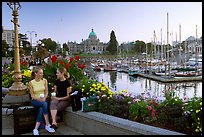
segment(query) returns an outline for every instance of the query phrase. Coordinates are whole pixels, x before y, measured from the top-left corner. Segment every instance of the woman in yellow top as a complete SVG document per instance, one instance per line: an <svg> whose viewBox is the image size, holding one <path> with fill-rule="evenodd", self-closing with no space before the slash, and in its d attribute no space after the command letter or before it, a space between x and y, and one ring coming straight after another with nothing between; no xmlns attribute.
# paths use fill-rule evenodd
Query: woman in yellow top
<svg viewBox="0 0 204 137"><path fill-rule="evenodd" d="M39 108L37 118L35 127L33 131L34 136L35 135L39 135L39 133L38 129L40 125L40 124L43 120L43 115L44 117L46 126L45 127L46 130L51 133L55 132L55 130L54 129L49 126L51 126L49 122L48 113L48 102L47 104L46 99L48 96L48 83L46 79L44 78L43 77L43 72L42 68L38 67L34 67L31 75L31 79L32 79L29 83L29 89L32 100L31 102L33 106Z"/></svg>

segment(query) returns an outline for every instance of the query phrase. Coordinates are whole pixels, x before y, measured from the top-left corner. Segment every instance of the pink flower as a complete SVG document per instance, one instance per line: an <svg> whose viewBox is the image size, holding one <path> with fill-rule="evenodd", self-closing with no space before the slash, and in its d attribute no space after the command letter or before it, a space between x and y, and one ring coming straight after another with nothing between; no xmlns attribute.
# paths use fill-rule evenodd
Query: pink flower
<svg viewBox="0 0 204 137"><path fill-rule="evenodd" d="M147 106L148 110L151 111L152 109L152 107L151 106Z"/></svg>
<svg viewBox="0 0 204 137"><path fill-rule="evenodd" d="M156 110L152 109L152 117L155 117Z"/></svg>

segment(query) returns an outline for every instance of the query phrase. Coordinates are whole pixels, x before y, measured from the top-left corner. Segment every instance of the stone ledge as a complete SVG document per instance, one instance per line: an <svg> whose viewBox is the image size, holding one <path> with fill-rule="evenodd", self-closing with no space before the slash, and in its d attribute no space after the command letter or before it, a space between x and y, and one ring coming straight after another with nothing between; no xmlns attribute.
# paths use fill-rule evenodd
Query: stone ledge
<svg viewBox="0 0 204 137"><path fill-rule="evenodd" d="M116 117L97 112L84 112L80 111L74 112L71 109L71 107L67 107L65 111L64 119L65 123L66 124L75 129L85 134L90 135L186 135L181 133L164 129L151 126L136 122L131 121L129 120Z"/></svg>

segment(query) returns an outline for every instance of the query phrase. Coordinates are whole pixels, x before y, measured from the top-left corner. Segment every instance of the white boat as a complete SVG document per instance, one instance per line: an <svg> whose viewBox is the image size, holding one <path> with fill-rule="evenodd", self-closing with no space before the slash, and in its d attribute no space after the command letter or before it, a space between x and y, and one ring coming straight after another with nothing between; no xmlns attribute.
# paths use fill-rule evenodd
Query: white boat
<svg viewBox="0 0 204 137"><path fill-rule="evenodd" d="M187 65L194 66L198 63L198 66L202 66L202 56L200 53L199 56L198 54L196 58L196 55L193 55L190 59L189 58L187 63L189 64ZM197 57L197 61L196 59Z"/></svg>

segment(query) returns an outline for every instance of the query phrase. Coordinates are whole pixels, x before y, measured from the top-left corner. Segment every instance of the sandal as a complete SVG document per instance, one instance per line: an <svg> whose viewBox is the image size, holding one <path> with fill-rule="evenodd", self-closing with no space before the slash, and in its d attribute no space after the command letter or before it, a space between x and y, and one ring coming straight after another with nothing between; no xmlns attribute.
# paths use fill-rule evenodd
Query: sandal
<svg viewBox="0 0 204 137"><path fill-rule="evenodd" d="M56 124L53 124L50 126L56 130L58 127Z"/></svg>

